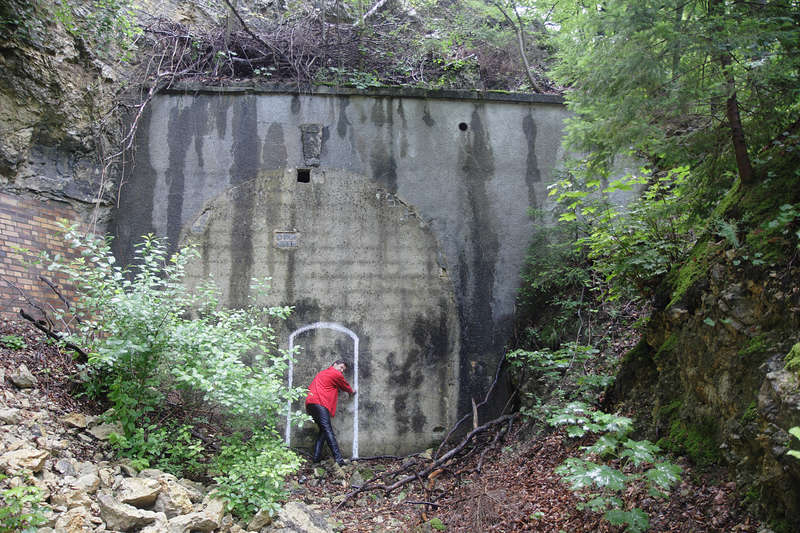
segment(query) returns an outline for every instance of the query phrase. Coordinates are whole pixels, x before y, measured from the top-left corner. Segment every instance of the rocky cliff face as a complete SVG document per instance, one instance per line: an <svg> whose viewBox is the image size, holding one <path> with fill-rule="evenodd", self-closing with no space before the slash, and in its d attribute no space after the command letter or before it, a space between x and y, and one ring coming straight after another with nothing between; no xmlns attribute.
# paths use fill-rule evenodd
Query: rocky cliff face
<svg viewBox="0 0 800 533"><path fill-rule="evenodd" d="M683 274L693 280L683 294L672 292L673 302L653 315L643 340L626 358L616 385L615 395L637 411L652 438L668 449L688 453L699 465L722 461L731 465L743 498L761 506L772 519L775 530L796 531L800 524L800 461L786 454L792 439L786 430L800 424L800 392L797 375L785 368L785 357L800 338L800 289L797 285L800 271L792 262L770 266L723 240L701 244Z"/></svg>
<svg viewBox="0 0 800 533"><path fill-rule="evenodd" d="M11 1L2 8L4 20L14 19L18 23L3 25L0 34L0 191L33 194L69 202L76 206L92 204L98 196L100 176L98 160L98 121L110 108L110 86L116 75L110 64L104 64L88 52L83 41L67 32L63 24L58 23L52 7L24 2Z"/></svg>

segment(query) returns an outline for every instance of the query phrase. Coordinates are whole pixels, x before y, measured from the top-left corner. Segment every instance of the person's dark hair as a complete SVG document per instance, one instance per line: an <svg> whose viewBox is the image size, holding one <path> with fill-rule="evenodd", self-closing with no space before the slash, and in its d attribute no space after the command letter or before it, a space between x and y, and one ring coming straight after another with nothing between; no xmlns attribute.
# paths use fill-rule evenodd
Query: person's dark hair
<svg viewBox="0 0 800 533"><path fill-rule="evenodd" d="M344 364L346 368L349 368L349 364L344 360L340 359L337 359L331 366L337 365L340 364Z"/></svg>

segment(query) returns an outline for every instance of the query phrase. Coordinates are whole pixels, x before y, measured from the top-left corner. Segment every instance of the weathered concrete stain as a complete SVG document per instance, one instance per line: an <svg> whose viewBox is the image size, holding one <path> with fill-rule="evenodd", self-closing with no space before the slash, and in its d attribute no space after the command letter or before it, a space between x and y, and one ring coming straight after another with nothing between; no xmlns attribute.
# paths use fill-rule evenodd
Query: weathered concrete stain
<svg viewBox="0 0 800 533"><path fill-rule="evenodd" d="M166 175L166 181L168 189L167 198L167 236L170 250L174 250L177 246L183 220L183 208L185 189L185 182L184 167L188 149L192 141L202 143L202 138L205 132L207 112L207 103L200 100L194 100L188 106L172 108L169 118L169 130L174 133L167 138L169 149L169 164ZM196 150L202 152L202 144ZM202 159L198 162L202 167Z"/></svg>
<svg viewBox="0 0 800 533"><path fill-rule="evenodd" d="M459 164L467 182L466 193L466 208L470 220L468 240L464 253L460 258L462 271L471 273L462 296L467 312L462 315L462 343L469 351L469 357L462 360L461 371L463 375L469 375L476 360L483 366L487 354L495 351L494 324L492 309L495 268L495 263L499 246L495 228L499 229L494 220L487 191L488 183L494 176L494 158L488 133L484 126L482 116L485 112L484 106L476 105L472 113L468 130L463 137L464 146ZM473 398L480 399L485 393L485 385L462 381L462 390L459 401L460 410L466 411Z"/></svg>
<svg viewBox="0 0 800 533"><path fill-rule="evenodd" d="M528 187L529 203L532 208L538 207L538 202L536 194L536 184L541 183L541 173L536 153L536 143L537 131L536 124L530 112L523 118L522 124L522 128L527 141L526 174L525 174Z"/></svg>
<svg viewBox="0 0 800 533"><path fill-rule="evenodd" d="M435 126L436 124L435 120L431 116L429 105L430 104L426 101L423 108L423 121L429 128Z"/></svg>
<svg viewBox="0 0 800 533"><path fill-rule="evenodd" d="M234 135L238 142L233 145L234 155L234 164L230 171L230 183L233 187L233 215L230 238L231 242L237 244L230 248L231 274L229 278L229 300L234 305L247 305L249 296L254 257L253 238L252 231L255 199L248 187L237 187L254 178L252 169L257 168L260 157L259 139L257 133L257 109L253 96L237 100L234 105L233 120L235 131Z"/></svg>
<svg viewBox="0 0 800 533"><path fill-rule="evenodd" d="M142 235L155 233L153 221L153 205L155 200L156 172L151 163L150 150L150 144L147 139L152 117L151 113L145 113L142 117L136 135L137 154L142 158L134 168L126 167L120 188L127 202L115 209L113 220L113 232L116 237L112 242L112 249L117 259L120 264L130 264L133 259L133 243L139 242ZM136 187L127 187L129 180L135 180ZM131 176L132 169L137 171L136 176ZM135 205L135 209L128 208Z"/></svg>
<svg viewBox="0 0 800 533"><path fill-rule="evenodd" d="M288 157L286 147L286 142L282 124L276 122L272 122L268 129L262 152L262 168L267 169L280 169L287 167Z"/></svg>
<svg viewBox="0 0 800 533"><path fill-rule="evenodd" d="M347 108L350 102L349 98L342 97L337 99L337 102L339 107L338 112L337 129L337 133L340 139L344 139L347 137L348 129L351 125L347 115Z"/></svg>

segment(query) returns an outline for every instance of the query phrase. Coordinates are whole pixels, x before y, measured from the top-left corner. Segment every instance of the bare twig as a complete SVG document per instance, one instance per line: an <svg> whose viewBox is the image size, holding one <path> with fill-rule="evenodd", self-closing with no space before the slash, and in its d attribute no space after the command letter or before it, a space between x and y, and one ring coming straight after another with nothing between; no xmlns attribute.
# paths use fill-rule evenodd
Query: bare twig
<svg viewBox="0 0 800 533"><path fill-rule="evenodd" d="M412 474L408 475L389 485L384 484L380 486L376 483L381 476L376 476L366 482L356 490L348 493L342 501L337 505L336 510L340 509L343 505L355 496L367 490L383 490L386 495L410 482L416 480L420 480L452 459L462 451L476 436L497 425L506 423L509 420L516 418L519 414L513 413L514 414L503 415L476 428L466 435L458 445L420 471L416 471ZM390 475L397 475L399 472L391 472Z"/></svg>
<svg viewBox="0 0 800 533"><path fill-rule="evenodd" d="M475 406L476 409L481 407L488 403L488 401L498 382L502 367L505 361L505 355L503 355L496 368L494 379L487 392L482 402L481 402ZM468 413L458 420L441 442L434 456L437 457L450 438L465 421L469 419L472 413Z"/></svg>
<svg viewBox="0 0 800 533"><path fill-rule="evenodd" d="M72 343L64 340L62 335L60 332L54 331L49 327L45 321L38 320L21 309L19 312L22 318L30 322L36 328L44 333L49 337L62 343L64 347L76 352L79 356L78 363L84 363L88 361L88 354L83 349Z"/></svg>

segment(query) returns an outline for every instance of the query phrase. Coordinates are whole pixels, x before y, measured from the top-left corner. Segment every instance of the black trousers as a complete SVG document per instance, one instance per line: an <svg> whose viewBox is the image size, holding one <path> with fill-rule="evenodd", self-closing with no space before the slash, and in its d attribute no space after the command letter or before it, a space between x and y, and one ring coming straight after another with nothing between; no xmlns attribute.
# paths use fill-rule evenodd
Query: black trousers
<svg viewBox="0 0 800 533"><path fill-rule="evenodd" d="M319 429L319 433L314 446L313 455L313 461L318 462L321 458L324 443L327 442L330 449L336 462L340 464L343 460L337 441L332 428L330 414L327 408L318 404L306 404L306 412L313 418Z"/></svg>

